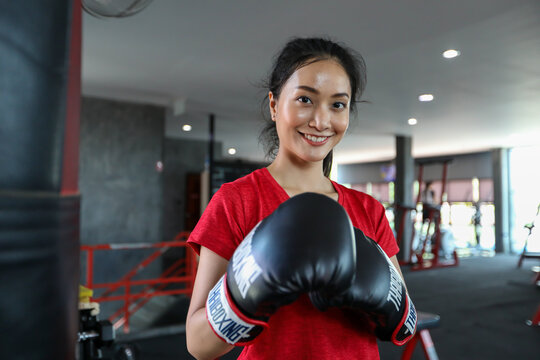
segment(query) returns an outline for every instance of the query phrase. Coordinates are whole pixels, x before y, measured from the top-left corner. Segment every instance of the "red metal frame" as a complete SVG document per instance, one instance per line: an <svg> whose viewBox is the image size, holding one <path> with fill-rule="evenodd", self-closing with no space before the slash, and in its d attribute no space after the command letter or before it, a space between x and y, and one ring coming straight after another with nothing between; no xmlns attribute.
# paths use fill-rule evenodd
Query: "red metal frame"
<svg viewBox="0 0 540 360"><path fill-rule="evenodd" d="M533 326L540 327L540 305L539 305L535 313L532 317L530 321L529 319L526 323L530 326Z"/></svg>
<svg viewBox="0 0 540 360"><path fill-rule="evenodd" d="M117 329L123 326L124 332L129 332L129 318L153 297L160 296L182 294L191 296L195 279L197 266L197 258L195 253L187 244L188 232L181 232L171 242L151 243L131 243L88 245L81 246L81 252L86 252L86 281L85 286L94 290L106 289L98 296L94 297L90 300L95 302L116 301L123 301L123 306L108 318ZM96 251L114 251L137 250L142 249L157 249L129 271L118 281L94 284L94 256ZM177 260L162 273L158 278L138 280L133 280L133 277L145 269L148 265L161 256L169 249L176 247L185 247L185 257ZM185 285L182 289L164 290L166 286L173 283ZM133 292L132 287L146 285L142 290ZM124 287L124 295L112 295L117 291Z"/></svg>
<svg viewBox="0 0 540 360"><path fill-rule="evenodd" d="M407 343L405 348L402 353L401 360L411 360L416 344L420 341L422 346L423 351L426 359L429 360L438 360L438 356L430 334L429 329L424 329L417 332L409 342Z"/></svg>

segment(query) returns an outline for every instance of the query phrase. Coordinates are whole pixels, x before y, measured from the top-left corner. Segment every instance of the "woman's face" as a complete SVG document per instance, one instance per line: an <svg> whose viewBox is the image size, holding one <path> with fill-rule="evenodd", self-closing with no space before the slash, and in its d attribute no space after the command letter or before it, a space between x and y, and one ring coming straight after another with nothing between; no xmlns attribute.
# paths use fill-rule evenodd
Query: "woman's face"
<svg viewBox="0 0 540 360"><path fill-rule="evenodd" d="M283 87L278 100L270 91L269 101L272 118L275 122L280 143L279 152L306 161L313 162L322 161L327 155L341 140L349 125L349 109L351 92L349 78L342 66L333 60L321 60L302 67L293 73Z"/></svg>

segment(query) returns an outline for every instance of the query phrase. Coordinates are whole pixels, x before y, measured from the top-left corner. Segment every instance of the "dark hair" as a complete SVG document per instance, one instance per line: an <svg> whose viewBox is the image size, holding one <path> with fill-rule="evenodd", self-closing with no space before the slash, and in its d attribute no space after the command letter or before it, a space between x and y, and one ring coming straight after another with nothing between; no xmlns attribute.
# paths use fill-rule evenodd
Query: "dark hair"
<svg viewBox="0 0 540 360"><path fill-rule="evenodd" d="M271 91L275 97L279 98L282 88L292 74L297 70L302 67L318 61L331 59L336 61L343 67L349 78L351 90L351 96L350 111L354 113L356 109L356 104L359 100L365 88L366 82L366 67L362 56L344 45L328 39L318 38L294 38L288 42L274 60L272 70L264 86L267 91ZM268 115L268 96L266 95L262 104L262 111L265 125L259 137L265 148L266 156L273 159L276 155L280 144L275 123ZM323 172L325 176L329 176L332 165L333 155L333 149L323 161Z"/></svg>

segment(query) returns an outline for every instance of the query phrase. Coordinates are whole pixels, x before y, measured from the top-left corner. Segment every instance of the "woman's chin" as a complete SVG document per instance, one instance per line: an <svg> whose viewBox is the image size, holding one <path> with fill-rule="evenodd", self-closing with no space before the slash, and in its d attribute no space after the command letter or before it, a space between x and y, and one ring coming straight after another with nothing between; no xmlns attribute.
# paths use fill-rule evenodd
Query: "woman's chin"
<svg viewBox="0 0 540 360"><path fill-rule="evenodd" d="M312 154L314 153L307 154L303 154L303 156L299 156L301 159L307 162L312 162L314 163L321 162L325 159L329 152L320 152L322 153Z"/></svg>

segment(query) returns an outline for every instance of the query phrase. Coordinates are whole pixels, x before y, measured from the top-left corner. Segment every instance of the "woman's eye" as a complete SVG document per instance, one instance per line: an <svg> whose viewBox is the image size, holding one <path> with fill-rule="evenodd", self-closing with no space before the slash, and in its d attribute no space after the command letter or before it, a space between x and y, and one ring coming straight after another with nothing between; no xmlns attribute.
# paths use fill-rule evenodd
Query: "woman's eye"
<svg viewBox="0 0 540 360"><path fill-rule="evenodd" d="M336 102L333 104L334 108L338 109L342 109L346 108L346 104L341 102Z"/></svg>
<svg viewBox="0 0 540 360"><path fill-rule="evenodd" d="M298 102L299 101L303 103L307 103L305 104L311 103L311 100L306 96L301 96L298 98Z"/></svg>

